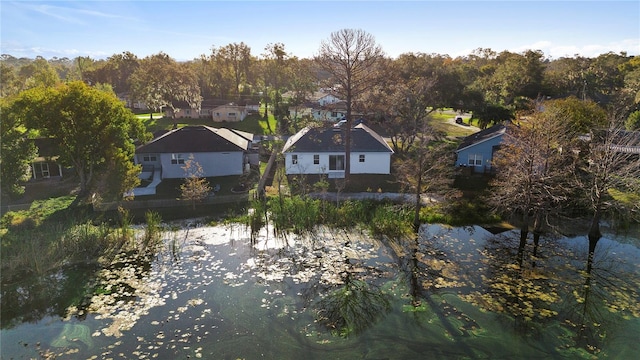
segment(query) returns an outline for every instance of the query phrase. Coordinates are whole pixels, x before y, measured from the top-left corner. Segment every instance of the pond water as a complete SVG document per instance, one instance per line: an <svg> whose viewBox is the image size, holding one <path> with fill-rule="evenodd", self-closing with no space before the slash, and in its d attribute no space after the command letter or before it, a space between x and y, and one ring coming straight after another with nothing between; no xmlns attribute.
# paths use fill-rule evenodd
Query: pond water
<svg viewBox="0 0 640 360"><path fill-rule="evenodd" d="M155 257L147 259L121 257L111 268L102 270L74 267L50 276L2 287L1 355L3 359L50 358L89 359L164 359L185 358L226 359L399 359L428 358L432 359L587 358L635 359L640 350L640 255L637 239L604 237L600 240L592 267L587 274L587 238L543 238L535 259L529 243L522 253L518 251L519 232L509 231L495 235L480 227L451 228L437 225L422 226L419 238L402 240L374 239L362 233L323 228L303 236L274 237L266 228L254 240L243 226L194 227L165 233L164 246Z"/></svg>

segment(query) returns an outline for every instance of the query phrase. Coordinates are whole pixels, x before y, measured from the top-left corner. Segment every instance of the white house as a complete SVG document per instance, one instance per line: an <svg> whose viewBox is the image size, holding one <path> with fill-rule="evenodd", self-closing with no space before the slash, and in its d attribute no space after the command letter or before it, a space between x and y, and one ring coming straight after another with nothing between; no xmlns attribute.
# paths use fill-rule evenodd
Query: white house
<svg viewBox="0 0 640 360"><path fill-rule="evenodd" d="M324 106L329 104L333 104L338 102L341 101L341 100L332 94L327 92L321 91L316 91L318 92L314 92L310 97L310 100L320 105L320 106Z"/></svg>
<svg viewBox="0 0 640 360"><path fill-rule="evenodd" d="M332 122L336 122L344 118L347 113L347 109L346 102L341 101L339 102L331 103L323 106L317 107L312 109L312 115L315 120L327 121Z"/></svg>
<svg viewBox="0 0 640 360"><path fill-rule="evenodd" d="M202 168L203 173L199 176L206 177L240 175L246 171L249 163L249 153L253 136L249 133L223 128L214 128L206 126L188 126L169 131L136 149L135 162L143 166L143 173L149 177L153 174L159 173L161 179L174 178L184 178L186 174L183 168L191 156Z"/></svg>
<svg viewBox="0 0 640 360"><path fill-rule="evenodd" d="M390 174L391 156L393 151L383 138L365 125L361 124L349 129L345 127L317 128L306 127L288 139L282 151L285 156L285 170L287 175L302 174L325 174L330 178L344 178L345 166L345 131L351 131L351 141L350 174Z"/></svg>

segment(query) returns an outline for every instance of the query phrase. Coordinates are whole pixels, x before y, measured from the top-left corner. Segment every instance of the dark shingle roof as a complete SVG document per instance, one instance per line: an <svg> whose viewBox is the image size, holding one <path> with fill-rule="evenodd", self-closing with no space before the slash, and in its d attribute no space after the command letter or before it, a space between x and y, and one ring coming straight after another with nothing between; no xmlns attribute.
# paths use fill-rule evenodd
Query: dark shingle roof
<svg viewBox="0 0 640 360"><path fill-rule="evenodd" d="M148 143L140 146L136 150L137 153L185 153L208 152L243 151L248 150L250 139L253 135L243 132L239 132L224 128L219 129L206 126L188 126L172 130L154 139Z"/></svg>
<svg viewBox="0 0 640 360"><path fill-rule="evenodd" d="M32 140L37 149L39 157L44 158L49 158L58 156L60 153L60 146L61 142L55 138L36 138Z"/></svg>
<svg viewBox="0 0 640 360"><path fill-rule="evenodd" d="M458 147L456 151L459 151L468 147L485 141L505 133L506 129L505 125L501 124L498 124L488 128L480 131L464 138L462 142Z"/></svg>
<svg viewBox="0 0 640 360"><path fill-rule="evenodd" d="M283 153L286 152L345 152L344 140L346 128L312 128L306 127L288 139L283 149ZM351 129L351 152L387 152L394 153L382 137L369 128L362 124Z"/></svg>

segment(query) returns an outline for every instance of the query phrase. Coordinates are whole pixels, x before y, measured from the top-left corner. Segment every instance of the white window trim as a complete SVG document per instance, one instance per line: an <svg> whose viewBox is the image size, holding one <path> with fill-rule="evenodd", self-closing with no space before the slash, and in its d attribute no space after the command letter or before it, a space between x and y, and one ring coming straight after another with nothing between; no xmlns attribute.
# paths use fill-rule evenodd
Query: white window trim
<svg viewBox="0 0 640 360"><path fill-rule="evenodd" d="M483 156L479 154L469 154L468 159L468 163L466 163L470 166L482 166L483 158Z"/></svg>
<svg viewBox="0 0 640 360"><path fill-rule="evenodd" d="M180 165L184 164L184 158L183 154L177 154L173 153L175 154L171 154L171 164L174 165Z"/></svg>

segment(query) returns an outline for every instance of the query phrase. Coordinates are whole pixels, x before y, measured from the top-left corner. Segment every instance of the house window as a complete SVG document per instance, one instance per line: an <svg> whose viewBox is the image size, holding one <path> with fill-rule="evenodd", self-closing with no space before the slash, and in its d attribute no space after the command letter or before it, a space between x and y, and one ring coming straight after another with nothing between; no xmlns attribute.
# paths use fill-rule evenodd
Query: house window
<svg viewBox="0 0 640 360"><path fill-rule="evenodd" d="M236 113L235 112L232 112L228 113L228 116L231 117L235 117L236 115Z"/></svg>
<svg viewBox="0 0 640 360"><path fill-rule="evenodd" d="M171 164L175 164L173 165L180 164L184 164L184 159L183 154L172 154L171 157Z"/></svg>
<svg viewBox="0 0 640 360"><path fill-rule="evenodd" d="M156 155L144 155L143 158L143 162L156 162L157 158L156 159Z"/></svg>
<svg viewBox="0 0 640 360"><path fill-rule="evenodd" d="M344 155L329 155L329 170L344 170Z"/></svg>
<svg viewBox="0 0 640 360"><path fill-rule="evenodd" d="M188 108L186 111L186 115L190 115L190 111Z"/></svg>
<svg viewBox="0 0 640 360"><path fill-rule="evenodd" d="M43 178L49 178L50 176L49 168L49 164L45 162L44 163L40 163L41 170L41 174Z"/></svg>
<svg viewBox="0 0 640 360"><path fill-rule="evenodd" d="M364 163L365 161L365 154L360 154L359 157L359 161L360 163Z"/></svg>
<svg viewBox="0 0 640 360"><path fill-rule="evenodd" d="M313 163L316 165L320 164L319 163L319 155L314 155L313 158Z"/></svg>
<svg viewBox="0 0 640 360"><path fill-rule="evenodd" d="M331 115L331 117L335 117L334 118L338 116L338 113L336 112L332 112Z"/></svg>
<svg viewBox="0 0 640 360"><path fill-rule="evenodd" d="M293 154L291 158L292 162L293 165L297 165L298 163L298 155L294 154Z"/></svg>
<svg viewBox="0 0 640 360"><path fill-rule="evenodd" d="M469 157L468 162L469 166L482 166L482 164L483 156L479 154L470 154Z"/></svg>

